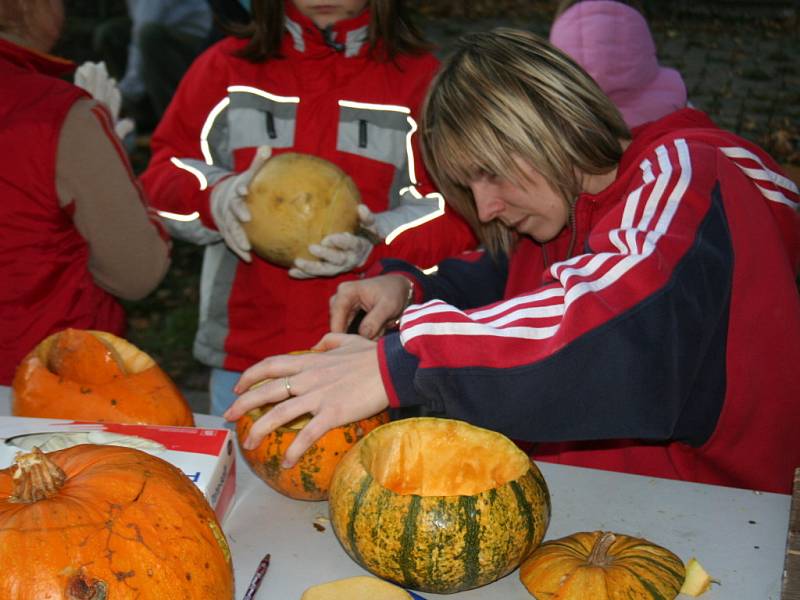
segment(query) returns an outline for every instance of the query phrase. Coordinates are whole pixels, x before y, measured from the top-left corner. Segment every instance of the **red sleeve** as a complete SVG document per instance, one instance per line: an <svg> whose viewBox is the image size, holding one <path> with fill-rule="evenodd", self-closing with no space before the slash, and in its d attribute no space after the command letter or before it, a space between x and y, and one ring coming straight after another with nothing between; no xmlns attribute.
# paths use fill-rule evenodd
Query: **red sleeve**
<svg viewBox="0 0 800 600"><path fill-rule="evenodd" d="M157 210L184 215L198 213L204 225L215 228L209 209L209 196L212 183L201 170L193 168L192 164L209 163L209 155L203 144L204 126L213 118L215 111L227 99L227 67L219 58L222 51L218 46L214 46L199 57L186 73L179 86L173 99L153 135L151 144L152 156L147 168L140 179L153 205Z"/></svg>

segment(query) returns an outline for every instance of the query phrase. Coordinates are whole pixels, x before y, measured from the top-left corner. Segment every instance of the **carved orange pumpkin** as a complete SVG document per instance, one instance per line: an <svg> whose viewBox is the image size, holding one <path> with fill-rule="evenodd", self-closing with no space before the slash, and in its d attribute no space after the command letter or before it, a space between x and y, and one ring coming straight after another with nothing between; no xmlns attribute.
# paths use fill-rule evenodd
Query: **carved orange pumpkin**
<svg viewBox="0 0 800 600"><path fill-rule="evenodd" d="M228 545L212 510L197 487L173 465L139 450L112 446L82 445L46 454L38 450L17 456L16 464L0 472L0 598L18 600L161 600L165 599L204 600L231 600L234 594L233 573Z"/></svg>
<svg viewBox="0 0 800 600"><path fill-rule="evenodd" d="M346 452L369 432L389 420L388 412L384 411L372 417L332 429L325 434L306 451L294 467L285 470L280 466L286 451L298 433L310 419L309 415L302 416L268 434L258 447L247 451L242 445L255 421L271 409L273 404L248 411L237 421L236 428L241 452L256 474L260 478L277 491L294 499L315 501L327 499L331 480L335 468Z"/></svg>
<svg viewBox="0 0 800 600"><path fill-rule="evenodd" d="M107 332L70 329L48 336L18 365L13 382L12 414L19 416L180 426L192 426L194 422L190 407L176 386L152 358L125 340Z"/></svg>

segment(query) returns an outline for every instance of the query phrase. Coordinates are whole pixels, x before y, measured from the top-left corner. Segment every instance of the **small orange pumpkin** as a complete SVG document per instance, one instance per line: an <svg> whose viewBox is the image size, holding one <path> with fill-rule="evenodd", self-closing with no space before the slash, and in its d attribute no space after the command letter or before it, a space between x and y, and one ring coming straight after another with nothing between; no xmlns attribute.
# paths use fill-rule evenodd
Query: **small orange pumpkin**
<svg viewBox="0 0 800 600"><path fill-rule="evenodd" d="M0 598L18 600L157 600L170 599L201 600L232 600L234 587L230 550L214 513L197 487L175 466L139 450L115 446L81 445L46 454L36 448L29 454L18 453L16 464L0 472Z"/></svg>
<svg viewBox="0 0 800 600"><path fill-rule="evenodd" d="M332 429L315 442L302 456L294 467L285 470L280 466L286 451L299 432L310 419L311 415L304 415L268 434L257 448L247 451L242 445L254 423L275 405L250 410L237 421L236 430L241 452L258 477L278 492L295 499L317 501L327 499L330 485L334 470L346 452L369 432L389 420L388 412L384 411L372 417Z"/></svg>
<svg viewBox="0 0 800 600"><path fill-rule="evenodd" d="M622 598L634 600L671 600L675 598L684 580L685 572L683 563L674 553L645 539L609 532L596 531L577 533L541 544L522 564L519 573L520 580L530 594L539 600L583 600L589 598L600 600Z"/></svg>
<svg viewBox="0 0 800 600"><path fill-rule="evenodd" d="M189 405L174 383L152 358L125 340L107 332L71 329L66 329L45 339L25 357L18 367L13 380L12 414L18 416L179 426L191 426L195 423Z"/></svg>

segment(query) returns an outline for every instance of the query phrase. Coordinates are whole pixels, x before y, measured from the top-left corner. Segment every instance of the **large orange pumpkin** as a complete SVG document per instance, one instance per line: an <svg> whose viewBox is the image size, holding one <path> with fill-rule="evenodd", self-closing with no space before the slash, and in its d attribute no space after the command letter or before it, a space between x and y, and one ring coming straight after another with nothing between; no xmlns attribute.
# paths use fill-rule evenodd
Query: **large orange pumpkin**
<svg viewBox="0 0 800 600"><path fill-rule="evenodd" d="M294 499L319 501L327 499L331 480L334 470L346 452L370 431L389 420L388 413L384 411L372 417L332 429L326 433L307 450L294 467L285 470L280 466L286 451L299 432L311 417L304 415L268 434L257 448L247 451L242 445L254 423L273 406L269 406L253 409L241 417L236 424L237 436L242 454L258 476L275 490Z"/></svg>
<svg viewBox="0 0 800 600"><path fill-rule="evenodd" d="M0 597L4 600L177 600L232 600L234 592L233 573L229 548L212 509L194 484L177 468L158 458L138 450L112 446L82 445L46 454L37 449L27 454L18 454L16 464L0 472Z"/></svg>
<svg viewBox="0 0 800 600"><path fill-rule="evenodd" d="M17 369L13 382L12 414L18 416L180 426L192 426L194 422L190 407L177 387L152 358L125 340L107 332L71 329L66 329L45 339L25 357Z"/></svg>

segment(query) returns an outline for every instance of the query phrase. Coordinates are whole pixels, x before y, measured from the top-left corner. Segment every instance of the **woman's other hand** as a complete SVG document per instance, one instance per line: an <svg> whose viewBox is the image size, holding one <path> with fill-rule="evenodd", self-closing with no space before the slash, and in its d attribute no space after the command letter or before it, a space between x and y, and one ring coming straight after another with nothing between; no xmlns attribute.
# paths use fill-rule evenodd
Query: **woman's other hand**
<svg viewBox="0 0 800 600"><path fill-rule="evenodd" d="M377 414L388 406L388 399L379 370L376 343L354 335L328 334L312 349L321 352L273 356L263 360L244 371L234 390L240 395L224 415L227 420L234 421L251 409L268 404L276 404L274 408L257 420L244 443L245 448L254 448L270 433L278 427L304 414L311 414L312 418L299 433L286 452L282 467L291 468L309 447L330 429ZM270 380L252 390L252 386L265 380Z"/></svg>
<svg viewBox="0 0 800 600"><path fill-rule="evenodd" d="M405 276L394 274L389 274L357 281L344 282L338 286L337 291L330 299L330 330L335 333L345 332L360 309L366 312L358 328L358 334L368 339L375 339L381 335L387 327L395 322L410 303L413 287L412 281Z"/></svg>

